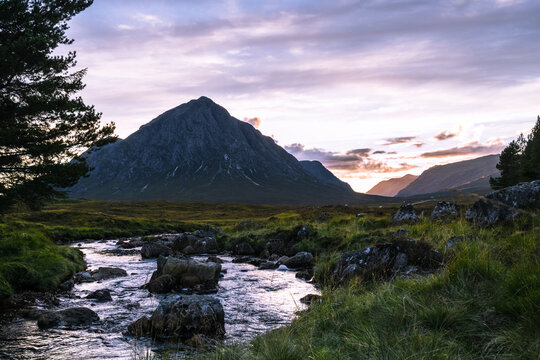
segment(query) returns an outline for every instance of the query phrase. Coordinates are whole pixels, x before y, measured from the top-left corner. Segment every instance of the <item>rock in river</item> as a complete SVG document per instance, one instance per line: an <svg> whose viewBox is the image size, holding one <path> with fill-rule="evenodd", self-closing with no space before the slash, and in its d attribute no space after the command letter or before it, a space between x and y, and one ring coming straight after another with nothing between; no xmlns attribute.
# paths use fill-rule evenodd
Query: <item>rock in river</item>
<svg viewBox="0 0 540 360"><path fill-rule="evenodd" d="M219 300L209 296L193 295L170 295L161 302L150 318L142 317L128 326L128 334L135 336L146 336L151 335L153 339L185 342L197 335L201 335L213 339L222 339L225 333L224 322L224 310Z"/></svg>
<svg viewBox="0 0 540 360"><path fill-rule="evenodd" d="M155 243L146 243L142 246L141 250L141 254L142 258L156 258L160 256L160 255L165 256L169 256L172 252L171 248L163 244L158 242L153 242Z"/></svg>
<svg viewBox="0 0 540 360"><path fill-rule="evenodd" d="M89 299L93 299L97 301L98 302L105 302L112 301L112 298L109 290L107 289L100 289L102 290L97 290L91 293L86 297Z"/></svg>
<svg viewBox="0 0 540 360"><path fill-rule="evenodd" d="M41 315L38 320L37 324L40 329L44 329L56 327L65 327L84 326L92 324L94 322L99 321L99 316L93 311L84 307L76 307L54 312L49 312Z"/></svg>
<svg viewBox="0 0 540 360"><path fill-rule="evenodd" d="M157 262L158 268L154 273L150 281L147 285L148 291L167 292L169 286L173 290L181 291L185 288L201 293L215 292L221 271L221 264L212 262L202 262L187 258L179 258L171 256L167 258L160 257Z"/></svg>
<svg viewBox="0 0 540 360"><path fill-rule="evenodd" d="M299 252L293 256L286 259L281 263L291 269L303 269L312 267L314 259L312 254L308 252Z"/></svg>

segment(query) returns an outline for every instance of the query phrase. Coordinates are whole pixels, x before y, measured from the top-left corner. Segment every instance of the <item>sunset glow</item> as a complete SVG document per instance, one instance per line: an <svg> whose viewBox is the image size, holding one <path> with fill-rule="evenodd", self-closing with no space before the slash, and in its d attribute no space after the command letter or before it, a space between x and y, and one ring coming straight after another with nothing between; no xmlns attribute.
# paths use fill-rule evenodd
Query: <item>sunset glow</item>
<svg viewBox="0 0 540 360"><path fill-rule="evenodd" d="M270 136L299 159L319 160L357 191L366 191L380 180L402 176L407 173L418 174L430 166L463 160L500 152L507 142L532 127L539 113L540 79L540 4L537 0L509 1L320 1L274 1L270 2L236 1L151 1L97 0L88 10L75 17L68 34L76 40L71 47L77 50L78 66L89 69L83 98L103 113L102 121L116 121L118 135L125 137L164 111L202 95L210 97L237 118L248 120L264 134Z"/></svg>

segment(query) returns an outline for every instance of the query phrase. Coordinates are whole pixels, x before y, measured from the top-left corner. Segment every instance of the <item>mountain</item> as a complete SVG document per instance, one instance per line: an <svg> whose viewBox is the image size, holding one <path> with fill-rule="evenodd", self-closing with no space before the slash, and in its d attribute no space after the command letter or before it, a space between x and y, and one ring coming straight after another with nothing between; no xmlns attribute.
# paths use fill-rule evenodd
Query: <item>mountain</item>
<svg viewBox="0 0 540 360"><path fill-rule="evenodd" d="M92 170L88 177L82 179L67 192L71 197L104 200L142 201L157 200L258 203L263 204L332 204L343 203L357 204L377 202L377 197L356 193L320 165L303 164L277 144L272 138L263 135L251 125L232 117L225 109L206 97L201 97L167 111L145 125L125 139L85 155Z"/></svg>
<svg viewBox="0 0 540 360"><path fill-rule="evenodd" d="M321 182L326 184L338 186L349 191L353 191L349 184L340 180L321 163L318 161L303 160L305 161L300 161L300 165L307 171Z"/></svg>
<svg viewBox="0 0 540 360"><path fill-rule="evenodd" d="M419 176L408 174L404 176L399 178L393 178L388 180L382 181L377 184L366 193L367 194L385 196L392 197L398 194L399 191L403 189L416 179Z"/></svg>
<svg viewBox="0 0 540 360"><path fill-rule="evenodd" d="M499 176L499 171L495 168L499 160L499 155L489 155L475 159L437 166L432 167L423 172L420 176L397 194L398 197L403 197L454 190L469 192L480 192L489 189L489 178L492 176Z"/></svg>

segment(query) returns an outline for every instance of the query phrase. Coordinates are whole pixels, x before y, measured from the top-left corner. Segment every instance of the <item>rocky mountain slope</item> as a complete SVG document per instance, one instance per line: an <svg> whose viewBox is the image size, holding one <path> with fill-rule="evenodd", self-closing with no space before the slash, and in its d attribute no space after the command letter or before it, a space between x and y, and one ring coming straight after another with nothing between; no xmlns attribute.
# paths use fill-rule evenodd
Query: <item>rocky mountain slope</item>
<svg viewBox="0 0 540 360"><path fill-rule="evenodd" d="M353 192L350 187L336 178L320 164L302 163L282 148L270 137L264 136L251 125L233 117L222 107L205 97L201 97L165 112L128 137L88 155L87 160L93 171L68 191L71 197L104 200L161 200L279 204L314 204L343 203L358 204L377 201L376 197Z"/></svg>
<svg viewBox="0 0 540 360"><path fill-rule="evenodd" d="M404 176L399 178L393 178L388 180L382 181L377 184L367 192L367 194L385 196L392 197L398 194L399 191L403 189L407 186L419 176L408 174Z"/></svg>
<svg viewBox="0 0 540 360"><path fill-rule="evenodd" d="M499 155L489 155L475 159L437 166L432 167L423 172L420 176L397 194L398 197L402 197L441 192L452 190L471 192L481 192L489 189L489 178L492 176L499 176L499 171L495 168L499 160Z"/></svg>

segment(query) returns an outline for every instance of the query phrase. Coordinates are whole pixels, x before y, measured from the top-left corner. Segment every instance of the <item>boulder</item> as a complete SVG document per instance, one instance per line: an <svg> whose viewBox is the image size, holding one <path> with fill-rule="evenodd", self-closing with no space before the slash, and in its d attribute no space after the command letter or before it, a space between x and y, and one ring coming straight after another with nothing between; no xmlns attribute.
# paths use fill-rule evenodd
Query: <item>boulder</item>
<svg viewBox="0 0 540 360"><path fill-rule="evenodd" d="M406 223L413 224L420 220L414 209L413 204L407 203L400 206L400 207L394 216L392 221L393 225L404 224Z"/></svg>
<svg viewBox="0 0 540 360"><path fill-rule="evenodd" d="M154 278L146 285L146 287L150 293L154 293L161 294L171 292L175 286L174 279L171 275L167 274L165 275L161 275Z"/></svg>
<svg viewBox="0 0 540 360"><path fill-rule="evenodd" d="M254 255L255 253L254 249L252 247L249 243L243 242L239 243L234 246L234 252L232 252L236 255Z"/></svg>
<svg viewBox="0 0 540 360"><path fill-rule="evenodd" d="M97 290L93 292L86 296L86 298L91 299L93 299L99 302L105 302L112 301L112 296L111 298L110 290L106 289L101 289L103 290Z"/></svg>
<svg viewBox="0 0 540 360"><path fill-rule="evenodd" d="M454 219L460 216L460 209L455 203L446 201L439 201L436 205L431 215L431 220L441 220Z"/></svg>
<svg viewBox="0 0 540 360"><path fill-rule="evenodd" d="M158 269L154 273L150 281L146 286L150 291L157 290L164 293L164 289L168 289L172 280L172 286L171 290L182 291L186 289L192 290L201 293L213 292L217 291L217 284L220 276L221 266L219 263L209 262L201 262L187 258L180 258L170 256L167 258L162 257L158 258ZM169 275L171 278L164 278L163 275Z"/></svg>
<svg viewBox="0 0 540 360"><path fill-rule="evenodd" d="M100 267L96 270L94 270L90 272L91 277L96 281L104 280L116 277L127 276L127 272L123 269L114 267Z"/></svg>
<svg viewBox="0 0 540 360"><path fill-rule="evenodd" d="M75 283L73 279L69 279L61 283L58 287L58 291L64 292L68 292L69 291L73 288Z"/></svg>
<svg viewBox="0 0 540 360"><path fill-rule="evenodd" d="M488 227L514 219L519 213L514 209L504 204L485 199L479 199L466 211L465 219L480 227Z"/></svg>
<svg viewBox="0 0 540 360"><path fill-rule="evenodd" d="M313 266L313 263L314 259L312 254L308 252L299 252L293 256L289 258L280 263L286 266L290 269L303 269L308 268Z"/></svg>
<svg viewBox="0 0 540 360"><path fill-rule="evenodd" d="M218 245L215 236L205 232L196 231L192 234L186 233L179 235L174 241L172 246L172 250L176 253L189 254L187 255L195 254L218 253Z"/></svg>
<svg viewBox="0 0 540 360"><path fill-rule="evenodd" d="M361 250L344 253L339 259L334 273L338 282L343 283L355 277L359 277L364 280L381 279L387 279L399 272L403 272L408 274L412 272L427 272L432 271L440 267L443 261L442 255L428 244L424 242L417 242L413 240L405 239L401 239L389 244L377 245Z"/></svg>
<svg viewBox="0 0 540 360"><path fill-rule="evenodd" d="M87 326L99 320L99 316L93 311L84 307L76 307L54 312L48 312L41 315L36 323L40 329L46 329L56 327L70 327Z"/></svg>
<svg viewBox="0 0 540 360"><path fill-rule="evenodd" d="M222 339L225 333L224 320L224 310L219 300L213 297L197 295L170 295L161 301L159 305L150 318L144 317L139 319L128 326L128 334L135 336L150 336L154 339L161 340L185 342L197 335L214 339Z"/></svg>
<svg viewBox="0 0 540 360"><path fill-rule="evenodd" d="M153 242L149 243L145 243L142 247L141 250L141 254L142 258L156 258L160 256L160 255L165 256L169 256L172 252L171 248L170 248L163 244L159 242Z"/></svg>
<svg viewBox="0 0 540 360"><path fill-rule="evenodd" d="M535 181L522 183L492 192L486 195L486 198L505 204L505 205L521 209L534 206L540 204L540 179Z"/></svg>
<svg viewBox="0 0 540 360"><path fill-rule="evenodd" d="M316 230L311 226L307 225L300 225L290 230L279 230L267 236L267 242L265 246L268 254L272 254L292 256L296 254L295 245L301 241L310 238L315 237L317 234Z"/></svg>

